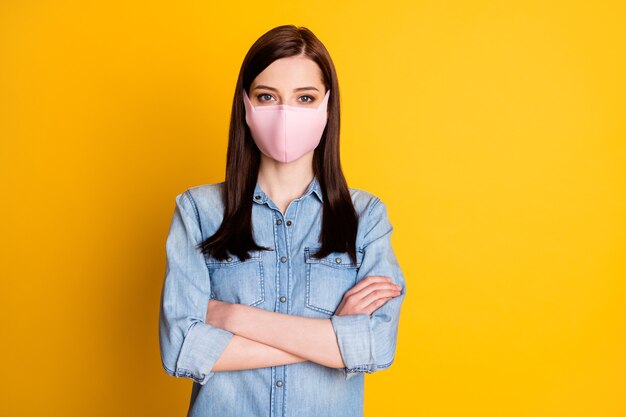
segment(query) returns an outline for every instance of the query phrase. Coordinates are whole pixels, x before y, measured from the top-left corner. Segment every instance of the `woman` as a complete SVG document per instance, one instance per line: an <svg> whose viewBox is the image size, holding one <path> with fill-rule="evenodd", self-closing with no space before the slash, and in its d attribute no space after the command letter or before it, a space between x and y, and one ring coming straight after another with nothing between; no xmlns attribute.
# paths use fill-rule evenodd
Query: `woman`
<svg viewBox="0 0 626 417"><path fill-rule="evenodd" d="M230 127L225 182L193 186L176 197L176 206L166 244L167 264L161 302L159 335L162 363L167 374L194 380L188 416L253 416L334 417L363 415L364 374L388 368L394 360L401 304L406 292L405 280L389 240L392 230L384 202L369 192L348 187L339 164L339 87L332 60L322 43L306 28L287 25L272 29L257 40L244 59L236 87Z"/></svg>

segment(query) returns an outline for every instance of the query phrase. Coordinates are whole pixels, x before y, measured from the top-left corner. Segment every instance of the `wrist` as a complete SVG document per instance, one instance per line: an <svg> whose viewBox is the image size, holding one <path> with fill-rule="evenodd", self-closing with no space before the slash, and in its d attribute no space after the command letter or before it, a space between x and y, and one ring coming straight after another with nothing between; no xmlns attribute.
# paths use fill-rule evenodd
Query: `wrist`
<svg viewBox="0 0 626 417"><path fill-rule="evenodd" d="M224 328L232 333L237 334L239 319L241 313L242 307L246 307L243 305L234 303L226 305L226 312L224 320Z"/></svg>

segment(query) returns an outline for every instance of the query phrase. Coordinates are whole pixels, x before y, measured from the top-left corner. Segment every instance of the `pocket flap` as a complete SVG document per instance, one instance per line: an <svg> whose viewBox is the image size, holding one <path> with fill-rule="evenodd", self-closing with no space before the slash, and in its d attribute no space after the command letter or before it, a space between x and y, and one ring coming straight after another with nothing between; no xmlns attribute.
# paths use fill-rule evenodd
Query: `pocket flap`
<svg viewBox="0 0 626 417"><path fill-rule="evenodd" d="M213 267L227 267L236 265L247 262L254 261L260 261L261 257L260 251L257 250L249 252L250 258L243 260L234 254L229 254L226 260L220 260L209 256L205 257L207 265Z"/></svg>
<svg viewBox="0 0 626 417"><path fill-rule="evenodd" d="M332 252L326 256L320 259L314 258L313 254L317 252L321 247L305 247L304 253L305 255L305 262L309 264L319 263L336 268L357 268L360 266L362 258L362 252L357 249L357 260L356 265L347 252Z"/></svg>

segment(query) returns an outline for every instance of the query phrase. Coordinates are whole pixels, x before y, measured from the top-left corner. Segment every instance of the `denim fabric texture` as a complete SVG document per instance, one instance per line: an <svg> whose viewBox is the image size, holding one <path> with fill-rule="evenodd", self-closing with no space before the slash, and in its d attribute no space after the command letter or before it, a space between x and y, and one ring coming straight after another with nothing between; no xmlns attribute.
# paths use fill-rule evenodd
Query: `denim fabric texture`
<svg viewBox="0 0 626 417"><path fill-rule="evenodd" d="M252 222L254 238L259 245L270 247L272 251L254 251L251 258L245 261L232 254L228 260L221 261L202 254L195 246L215 232L223 218L222 182L191 187L175 197L175 208L166 242L166 270L162 289L159 319L159 340L162 365L167 374L193 380L188 416L199 417L271 416L276 417L350 417L363 415L364 374L390 368L395 356L401 306L406 294L405 279L391 244L392 227L385 204L376 196L364 190L349 188L359 220L357 239L357 263L353 262L347 253L335 252L322 259L310 257L322 245L319 240L323 198L318 180L314 177L302 196L289 203L285 216L257 184L253 196ZM209 299L248 305L274 312L331 320L346 368L335 369L309 361L287 365L237 371L213 372L212 367L233 337L233 333L204 323ZM371 314L338 316L334 313L345 292L368 275L392 276L393 282L402 286L402 292Z"/></svg>

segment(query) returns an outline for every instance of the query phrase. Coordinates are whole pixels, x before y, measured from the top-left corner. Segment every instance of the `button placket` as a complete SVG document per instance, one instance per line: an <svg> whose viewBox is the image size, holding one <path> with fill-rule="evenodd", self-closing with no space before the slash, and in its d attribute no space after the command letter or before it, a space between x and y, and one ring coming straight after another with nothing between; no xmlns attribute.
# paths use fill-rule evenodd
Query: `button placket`
<svg viewBox="0 0 626 417"><path fill-rule="evenodd" d="M287 252L288 243L287 245L288 234L282 226L285 222L282 212L277 208L270 205L273 211L274 221L275 225L280 226L274 228L276 235L277 251L277 255ZM287 292L286 288L287 286L289 272L287 262L289 257L282 255L279 259L280 261L278 269L276 286L277 285L278 294ZM280 306L286 302L286 296L282 295L278 299L281 303L276 304L275 311L284 313L285 307Z"/></svg>

